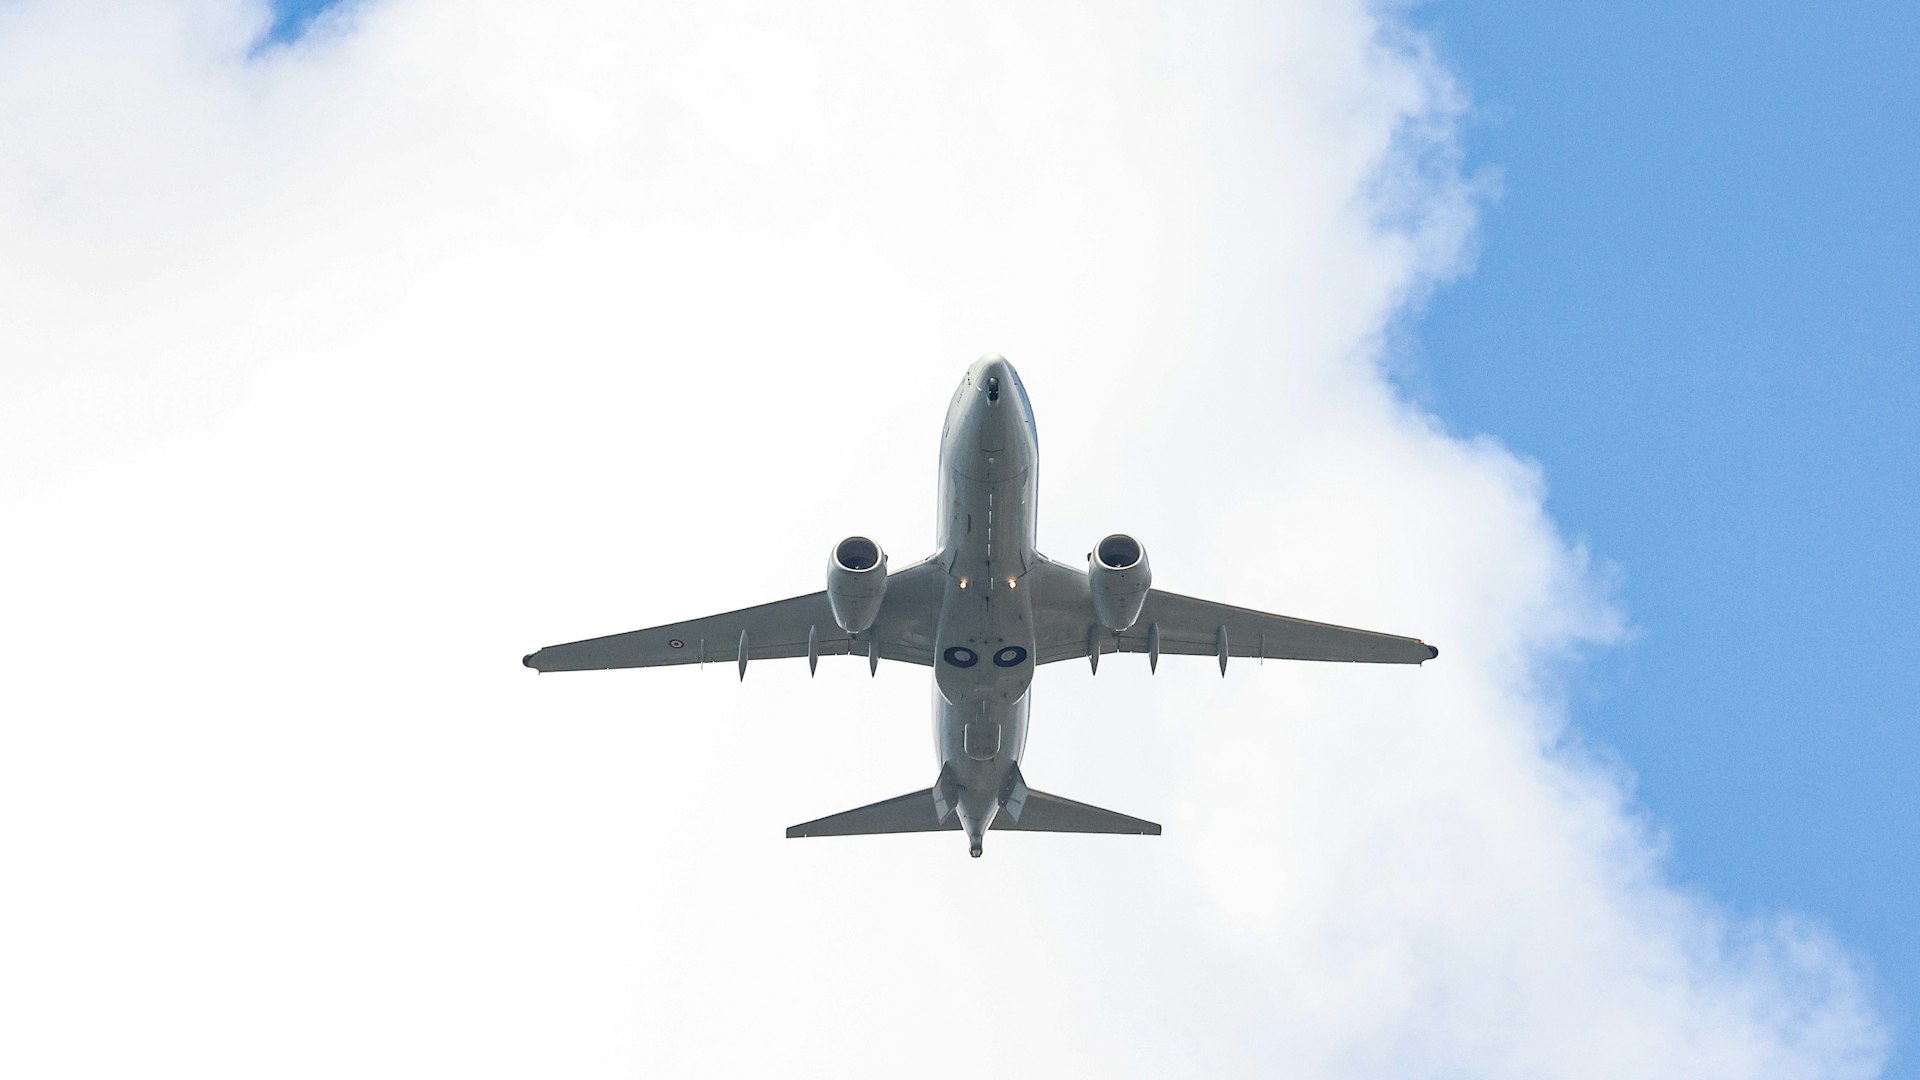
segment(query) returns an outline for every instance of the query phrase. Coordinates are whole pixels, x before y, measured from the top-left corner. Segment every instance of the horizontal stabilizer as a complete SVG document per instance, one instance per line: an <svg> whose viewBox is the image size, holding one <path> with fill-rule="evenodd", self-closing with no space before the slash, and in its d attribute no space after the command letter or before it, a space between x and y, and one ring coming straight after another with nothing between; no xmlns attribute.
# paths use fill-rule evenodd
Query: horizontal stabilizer
<svg viewBox="0 0 1920 1080"><path fill-rule="evenodd" d="M916 792L790 827L786 831L787 838L960 830L959 814L948 812L943 820L936 807L934 789L925 789Z"/></svg>
<svg viewBox="0 0 1920 1080"><path fill-rule="evenodd" d="M1151 835L1160 835L1162 830L1159 824L1034 790L1028 789L1017 819L1004 810L995 816L989 828L994 830Z"/></svg>

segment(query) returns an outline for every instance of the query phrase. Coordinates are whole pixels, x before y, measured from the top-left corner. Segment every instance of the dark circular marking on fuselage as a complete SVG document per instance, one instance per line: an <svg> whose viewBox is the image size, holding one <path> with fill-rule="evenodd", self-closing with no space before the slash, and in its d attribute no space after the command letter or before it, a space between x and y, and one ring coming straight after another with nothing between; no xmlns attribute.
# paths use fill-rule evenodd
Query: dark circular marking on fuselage
<svg viewBox="0 0 1920 1080"><path fill-rule="evenodd" d="M992 658L995 665L1005 668L1017 666L1025 661L1028 655L1028 649L1015 645L1010 645L998 650Z"/></svg>
<svg viewBox="0 0 1920 1080"><path fill-rule="evenodd" d="M973 650L959 646L947 648L943 655L947 662L957 667L969 668L978 663L978 655Z"/></svg>
<svg viewBox="0 0 1920 1080"><path fill-rule="evenodd" d="M673 638L668 643L671 648L676 649L684 648L685 643L681 639Z"/></svg>

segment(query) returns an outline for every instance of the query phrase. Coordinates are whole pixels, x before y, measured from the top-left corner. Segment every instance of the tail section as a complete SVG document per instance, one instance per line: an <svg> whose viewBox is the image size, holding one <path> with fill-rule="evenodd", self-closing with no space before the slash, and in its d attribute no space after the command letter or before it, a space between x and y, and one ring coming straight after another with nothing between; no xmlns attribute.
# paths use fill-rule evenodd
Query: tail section
<svg viewBox="0 0 1920 1080"><path fill-rule="evenodd" d="M1023 796L1017 811L1015 802L1010 798L991 822L990 830L1149 835L1160 835L1162 830L1159 824L1027 788L1022 782L1017 789Z"/></svg>
<svg viewBox="0 0 1920 1080"><path fill-rule="evenodd" d="M943 766L934 787L790 827L786 831L787 838L960 830L962 826L959 816L953 812L957 801L958 791L950 766Z"/></svg>
<svg viewBox="0 0 1920 1080"><path fill-rule="evenodd" d="M993 818L990 828L996 830L1150 835L1161 835L1161 826L1155 823L1030 789L1016 764L1010 771L1001 794L999 811Z"/></svg>
<svg viewBox="0 0 1920 1080"><path fill-rule="evenodd" d="M943 817L936 811L935 789L926 789L791 827L786 830L787 838L960 830L959 816L949 812Z"/></svg>
<svg viewBox="0 0 1920 1080"><path fill-rule="evenodd" d="M934 787L790 827L785 834L790 838L963 830L962 814L955 812L959 791L951 770L944 767ZM991 820L990 830L1147 835L1161 835L1159 824L1027 788L1016 766L1008 777ZM979 855L977 836L971 853Z"/></svg>

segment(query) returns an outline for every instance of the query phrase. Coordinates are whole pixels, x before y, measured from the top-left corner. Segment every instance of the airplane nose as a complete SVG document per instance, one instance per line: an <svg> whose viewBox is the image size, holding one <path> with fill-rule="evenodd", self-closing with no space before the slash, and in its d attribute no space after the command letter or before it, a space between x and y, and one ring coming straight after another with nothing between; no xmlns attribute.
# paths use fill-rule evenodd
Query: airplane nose
<svg viewBox="0 0 1920 1080"><path fill-rule="evenodd" d="M998 353L989 353L979 359L973 367L973 386L986 394L990 402L999 402L1003 392L1011 392L1015 381L1012 366Z"/></svg>

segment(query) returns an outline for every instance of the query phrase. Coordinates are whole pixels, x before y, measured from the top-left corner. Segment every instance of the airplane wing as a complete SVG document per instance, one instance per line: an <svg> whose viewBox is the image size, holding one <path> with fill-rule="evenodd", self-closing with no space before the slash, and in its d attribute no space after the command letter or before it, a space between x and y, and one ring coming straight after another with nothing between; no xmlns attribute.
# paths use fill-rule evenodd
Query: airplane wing
<svg viewBox="0 0 1920 1080"><path fill-rule="evenodd" d="M871 629L850 636L837 625L824 591L703 618L547 647L523 658L526 666L543 672L662 666L709 662L742 664L747 660L808 657L811 634L816 655L867 655L871 643L879 658L931 666L933 659L933 635L946 571L936 563L922 562L890 574L882 608Z"/></svg>
<svg viewBox="0 0 1920 1080"><path fill-rule="evenodd" d="M1149 590L1140 618L1126 631L1116 635L1099 624L1093 610L1087 574L1077 569L1048 559L1030 569L1039 664L1088 657L1097 648L1100 653L1153 651L1156 635L1158 654L1219 656L1223 669L1228 656L1327 661L1418 664L1438 656L1438 650L1416 639L1326 624L1217 603L1156 589Z"/></svg>

